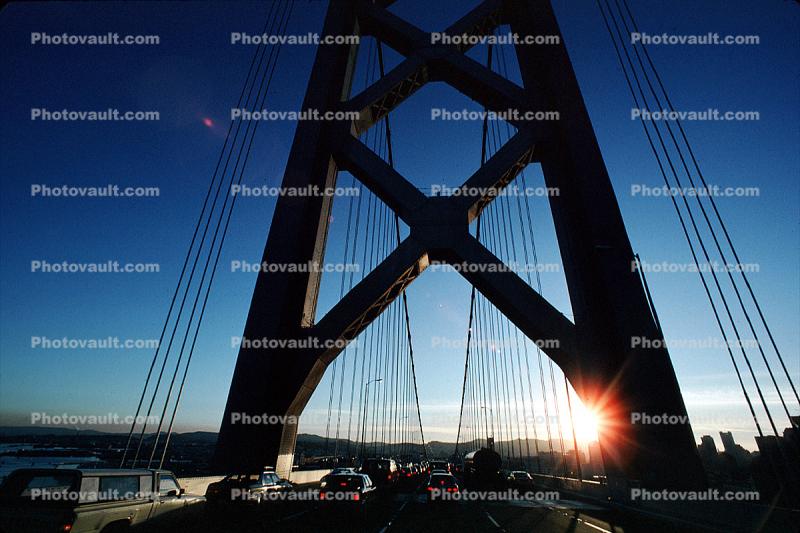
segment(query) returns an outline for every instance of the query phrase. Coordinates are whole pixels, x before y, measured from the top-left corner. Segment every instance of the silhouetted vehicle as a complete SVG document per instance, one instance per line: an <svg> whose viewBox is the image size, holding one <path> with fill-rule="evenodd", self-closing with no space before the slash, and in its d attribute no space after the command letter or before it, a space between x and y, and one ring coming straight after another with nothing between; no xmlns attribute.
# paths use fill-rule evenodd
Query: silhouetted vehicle
<svg viewBox="0 0 800 533"><path fill-rule="evenodd" d="M359 472L368 475L371 479L373 484L378 487L392 485L398 480L398 470L397 465L394 459L386 458L370 458L364 460Z"/></svg>
<svg viewBox="0 0 800 533"><path fill-rule="evenodd" d="M253 502L258 503L269 499L269 493L290 491L294 488L289 481L281 478L272 470L266 470L259 474L232 474L217 482L209 484L206 493L206 500L211 504L238 502Z"/></svg>
<svg viewBox="0 0 800 533"><path fill-rule="evenodd" d="M449 473L451 472L451 466L449 462L445 461L441 461L435 460L437 461L431 461L428 465L428 472L430 473L436 470L440 470Z"/></svg>
<svg viewBox="0 0 800 533"><path fill-rule="evenodd" d="M375 493L376 488L369 476L365 474L357 473L351 473L347 474L328 475L321 484L320 495L320 500L329 503L352 503L363 504L372 499Z"/></svg>
<svg viewBox="0 0 800 533"><path fill-rule="evenodd" d="M345 474L354 474L358 473L354 468L350 467L336 467L332 471L321 478L320 482L322 487L323 485L330 476L340 475Z"/></svg>
<svg viewBox="0 0 800 533"><path fill-rule="evenodd" d="M185 495L173 473L165 470L99 469L19 469L11 473L0 487L0 531L7 533L69 532L84 533L127 531L131 527L183 509L192 504L203 501L202 496Z"/></svg>
<svg viewBox="0 0 800 533"><path fill-rule="evenodd" d="M399 469L398 474L398 484L401 489L414 489L421 483L421 473L418 467L414 465L408 465Z"/></svg>
<svg viewBox="0 0 800 533"><path fill-rule="evenodd" d="M528 472L522 471L513 471L508 475L507 479L510 487L520 489L530 490L533 486L533 480L531 476Z"/></svg>
<svg viewBox="0 0 800 533"><path fill-rule="evenodd" d="M505 480L501 479L500 470L502 464L502 460L499 454L488 448L482 448L464 455L464 476L467 487L472 488L481 488L486 489L499 488L504 484Z"/></svg>
<svg viewBox="0 0 800 533"><path fill-rule="evenodd" d="M336 475L343 474L356 473L355 469L351 467L337 467L332 470L328 475Z"/></svg>
<svg viewBox="0 0 800 533"><path fill-rule="evenodd" d="M427 495L429 502L442 501L447 501L446 495L456 493L461 490L456 477L447 473L432 473L429 477L424 489Z"/></svg>

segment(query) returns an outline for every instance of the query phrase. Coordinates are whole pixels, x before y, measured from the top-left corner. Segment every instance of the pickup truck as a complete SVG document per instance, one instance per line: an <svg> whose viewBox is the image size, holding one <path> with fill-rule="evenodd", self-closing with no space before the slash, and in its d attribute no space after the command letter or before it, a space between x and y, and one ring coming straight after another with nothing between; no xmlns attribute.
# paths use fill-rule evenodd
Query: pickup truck
<svg viewBox="0 0 800 533"><path fill-rule="evenodd" d="M172 472L152 469L86 469L24 468L12 472L0 487L0 533L115 533L179 510L204 499L203 497L186 495Z"/></svg>

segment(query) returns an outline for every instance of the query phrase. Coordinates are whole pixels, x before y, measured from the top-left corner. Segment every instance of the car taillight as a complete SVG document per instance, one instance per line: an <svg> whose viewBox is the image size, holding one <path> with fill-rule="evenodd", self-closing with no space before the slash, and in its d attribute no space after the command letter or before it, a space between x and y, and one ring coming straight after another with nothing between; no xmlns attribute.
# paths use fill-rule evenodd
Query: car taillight
<svg viewBox="0 0 800 533"><path fill-rule="evenodd" d="M456 487L449 487L451 488L447 488L447 492L458 492L459 489Z"/></svg>
<svg viewBox="0 0 800 533"><path fill-rule="evenodd" d="M65 533L69 533L73 528L73 523L76 518L74 514L67 514L62 517L63 522L61 526L58 531Z"/></svg>
<svg viewBox="0 0 800 533"><path fill-rule="evenodd" d="M320 492L319 496L320 500L325 500L326 498L326 493L324 492Z"/></svg>
<svg viewBox="0 0 800 533"><path fill-rule="evenodd" d="M360 499L360 495L359 493L355 493L353 496L353 500L355 501L359 501Z"/></svg>
<svg viewBox="0 0 800 533"><path fill-rule="evenodd" d="M406 476L407 477L411 477L412 475L411 473L407 473Z"/></svg>
<svg viewBox="0 0 800 533"><path fill-rule="evenodd" d="M435 490L434 487L429 487L431 486L427 487L428 492L429 491L431 491Z"/></svg>

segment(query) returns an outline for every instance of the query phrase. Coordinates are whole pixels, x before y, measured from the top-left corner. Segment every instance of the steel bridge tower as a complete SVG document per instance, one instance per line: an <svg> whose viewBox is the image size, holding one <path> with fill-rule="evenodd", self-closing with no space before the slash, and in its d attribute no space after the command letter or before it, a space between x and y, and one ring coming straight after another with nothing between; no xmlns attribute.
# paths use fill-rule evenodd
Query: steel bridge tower
<svg viewBox="0 0 800 533"><path fill-rule="evenodd" d="M471 234L468 226L494 198L490 195L426 197L357 138L428 82L445 82L490 110L558 110L561 120L545 122L510 121L518 132L464 183L473 190L503 189L530 163L541 164L547 187L559 190L550 203L574 316L571 322L516 274L501 268L467 269L461 274L533 341L547 340L544 350L563 371L585 405L602 407L604 422L599 437L609 482L637 482L649 488L704 487L705 479L690 425L643 425L631 423L631 413L687 415L667 349L632 346L632 338L662 340L638 274L632 267L634 256L610 180L565 45L515 45L523 83L521 87L466 56L468 46L431 45L431 36L385 9L393 0L351 0L330 2L323 34L373 36L406 58L360 94L350 95L358 45L319 46L302 108L361 112L357 121L302 121L298 123L282 187L335 186L338 170L348 171L407 223L411 234L319 321L314 320L321 274L313 272L262 272L258 276L243 337L283 340L317 338L321 341L352 341L433 261L499 266L503 263ZM297 429L291 418L300 415L327 368L343 348L278 349L240 348L215 454L217 469L245 473L271 464L285 477L292 468ZM262 259L271 263L290 264L323 263L332 197L282 197L278 200ZM444 31L451 35L487 35L506 23L518 36L561 35L549 0L487 0ZM244 425L231 422L232 413L287 416L285 425Z"/></svg>

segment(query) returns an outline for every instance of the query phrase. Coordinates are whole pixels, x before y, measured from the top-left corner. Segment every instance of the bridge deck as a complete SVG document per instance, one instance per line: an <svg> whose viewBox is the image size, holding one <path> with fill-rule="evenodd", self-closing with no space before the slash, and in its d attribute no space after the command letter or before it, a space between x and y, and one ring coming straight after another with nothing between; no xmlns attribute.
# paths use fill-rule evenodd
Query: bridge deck
<svg viewBox="0 0 800 533"><path fill-rule="evenodd" d="M167 530L178 533L204 530L221 532L242 533L271 531L282 532L391 532L529 532L534 531L587 533L610 532L677 532L684 533L721 531L660 518L563 498L557 502L479 502L427 503L424 495L413 493L386 494L364 506L333 505L312 501L306 502L286 501L208 509L201 505L169 519L169 524L151 524L135 530L145 533Z"/></svg>

